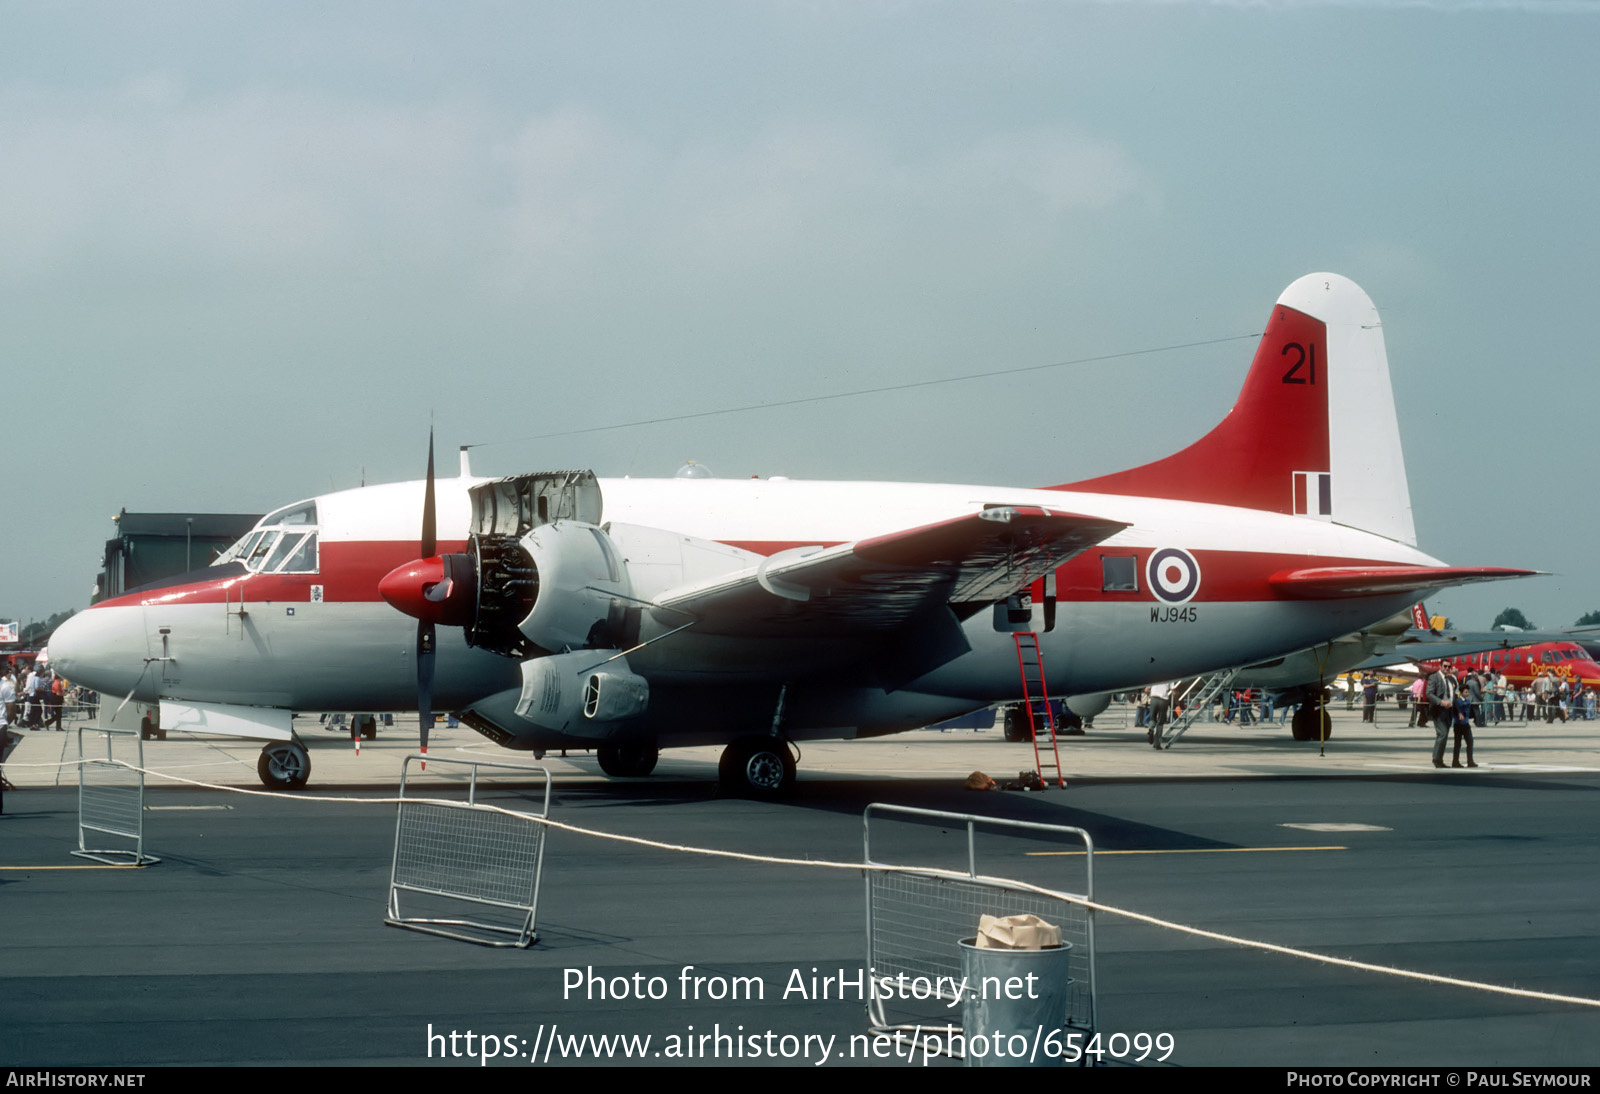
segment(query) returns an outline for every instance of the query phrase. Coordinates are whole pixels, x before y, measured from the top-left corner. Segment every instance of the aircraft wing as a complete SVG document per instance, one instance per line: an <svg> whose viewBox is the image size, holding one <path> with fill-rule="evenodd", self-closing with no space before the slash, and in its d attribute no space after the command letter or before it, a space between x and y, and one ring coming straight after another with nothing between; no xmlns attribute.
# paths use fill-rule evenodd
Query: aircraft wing
<svg viewBox="0 0 1600 1094"><path fill-rule="evenodd" d="M1372 566L1368 567L1328 567L1278 571L1270 576L1269 582L1278 592L1295 599L1331 599L1441 588L1473 583L1540 575L1540 571L1494 567L1449 567Z"/></svg>
<svg viewBox="0 0 1600 1094"><path fill-rule="evenodd" d="M1355 666L1351 671L1382 668L1405 662L1433 661L1550 642L1573 641L1571 634L1563 631L1530 630L1526 631L1448 631L1438 634L1431 631L1411 630L1391 650L1375 653L1373 657Z"/></svg>
<svg viewBox="0 0 1600 1094"><path fill-rule="evenodd" d="M892 630L936 608L950 607L960 619L1026 588L1072 557L1127 527L1123 522L1032 507L996 507L935 524L830 547L801 547L778 553L753 566L695 586L671 590L654 600L657 608L671 610L664 618L694 617L696 633L746 637L859 637Z"/></svg>

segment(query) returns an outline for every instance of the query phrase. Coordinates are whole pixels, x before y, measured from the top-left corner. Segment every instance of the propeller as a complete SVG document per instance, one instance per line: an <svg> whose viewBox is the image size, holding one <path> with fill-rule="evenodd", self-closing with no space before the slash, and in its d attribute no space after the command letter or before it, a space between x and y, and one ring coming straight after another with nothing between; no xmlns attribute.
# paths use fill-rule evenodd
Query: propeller
<svg viewBox="0 0 1600 1094"><path fill-rule="evenodd" d="M421 753L426 756L429 732L433 724L432 700L435 669L435 625L432 620L419 618L416 643L417 655L418 703ZM419 555L419 559L432 559L436 553L435 476L433 430L430 425L428 457ZM421 767L425 771L425 759Z"/></svg>

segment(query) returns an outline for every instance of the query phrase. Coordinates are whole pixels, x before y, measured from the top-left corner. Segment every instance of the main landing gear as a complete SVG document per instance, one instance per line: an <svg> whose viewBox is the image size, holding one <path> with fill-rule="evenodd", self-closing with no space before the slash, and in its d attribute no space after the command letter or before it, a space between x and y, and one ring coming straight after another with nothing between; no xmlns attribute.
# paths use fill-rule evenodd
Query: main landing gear
<svg viewBox="0 0 1600 1094"><path fill-rule="evenodd" d="M297 739L271 742L262 748L257 767L259 780L270 790L299 790L307 784L311 770L311 762L307 751L302 743Z"/></svg>
<svg viewBox="0 0 1600 1094"><path fill-rule="evenodd" d="M596 750L599 765L604 773L613 777L644 777L652 773L658 761L659 751L654 742L642 741L625 741L599 745Z"/></svg>
<svg viewBox="0 0 1600 1094"><path fill-rule="evenodd" d="M1316 741L1328 739L1331 735L1331 718L1320 704L1312 700L1302 704L1291 718L1291 730L1293 738L1298 741Z"/></svg>
<svg viewBox="0 0 1600 1094"><path fill-rule="evenodd" d="M787 794L793 788L797 766L793 748L786 740L766 735L751 734L734 740L725 747L719 762L719 780L726 793L756 799L773 799ZM606 775L616 778L638 778L650 775L657 765L659 750L654 740L625 740L597 745L595 752L600 768Z"/></svg>
<svg viewBox="0 0 1600 1094"><path fill-rule="evenodd" d="M736 739L727 745L719 762L719 778L724 789L733 794L758 799L770 799L782 796L792 790L796 773L796 761L790 744L785 740L768 735L750 735Z"/></svg>

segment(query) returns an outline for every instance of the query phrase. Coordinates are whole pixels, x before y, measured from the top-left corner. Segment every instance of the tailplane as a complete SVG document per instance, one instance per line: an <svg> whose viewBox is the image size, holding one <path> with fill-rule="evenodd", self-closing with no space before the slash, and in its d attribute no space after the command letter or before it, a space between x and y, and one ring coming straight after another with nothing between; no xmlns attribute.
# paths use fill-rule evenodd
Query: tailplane
<svg viewBox="0 0 1600 1094"><path fill-rule="evenodd" d="M1278 299L1237 402L1220 424L1198 441L1174 455L1134 469L1057 487L1064 490L1145 496L1214 503L1331 520L1415 546L1415 531L1381 324L1372 301L1352 280L1321 272L1298 279Z"/></svg>

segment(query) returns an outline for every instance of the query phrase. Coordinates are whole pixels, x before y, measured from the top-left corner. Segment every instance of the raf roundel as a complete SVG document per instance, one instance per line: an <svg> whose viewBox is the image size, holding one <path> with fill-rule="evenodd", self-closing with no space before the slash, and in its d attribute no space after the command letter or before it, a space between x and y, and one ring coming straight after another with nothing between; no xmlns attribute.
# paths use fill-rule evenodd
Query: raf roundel
<svg viewBox="0 0 1600 1094"><path fill-rule="evenodd" d="M1157 598L1168 603L1182 603L1194 598L1200 585L1201 573L1198 563L1190 553L1181 549L1168 547L1157 550L1150 555L1146 568L1147 584Z"/></svg>

